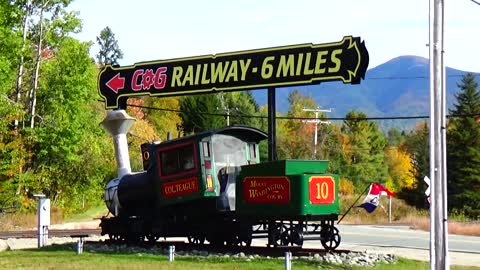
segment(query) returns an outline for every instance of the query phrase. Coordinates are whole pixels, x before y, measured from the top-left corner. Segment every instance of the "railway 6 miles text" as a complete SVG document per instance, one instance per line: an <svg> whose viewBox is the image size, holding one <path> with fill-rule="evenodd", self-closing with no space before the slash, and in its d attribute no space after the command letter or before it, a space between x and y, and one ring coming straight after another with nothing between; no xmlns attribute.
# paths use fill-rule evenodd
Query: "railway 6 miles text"
<svg viewBox="0 0 480 270"><path fill-rule="evenodd" d="M256 76L260 75L260 80L278 79L296 77L313 77L316 75L320 75L339 72L341 65L341 60L339 57L344 50L338 48L331 50L320 50L315 52L311 52L290 54L268 56L264 57L260 64L260 68L254 66L251 58L237 60L225 61L173 67L172 78L170 86L174 87L195 86L228 83L242 82L251 79L250 76Z"/></svg>

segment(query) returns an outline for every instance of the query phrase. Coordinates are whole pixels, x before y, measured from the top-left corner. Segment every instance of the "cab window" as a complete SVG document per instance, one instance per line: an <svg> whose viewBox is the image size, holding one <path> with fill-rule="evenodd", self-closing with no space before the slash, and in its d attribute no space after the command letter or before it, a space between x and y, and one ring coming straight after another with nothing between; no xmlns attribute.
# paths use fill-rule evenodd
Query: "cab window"
<svg viewBox="0 0 480 270"><path fill-rule="evenodd" d="M164 176L179 174L195 169L194 147L192 143L182 146L164 150L160 150L160 174Z"/></svg>

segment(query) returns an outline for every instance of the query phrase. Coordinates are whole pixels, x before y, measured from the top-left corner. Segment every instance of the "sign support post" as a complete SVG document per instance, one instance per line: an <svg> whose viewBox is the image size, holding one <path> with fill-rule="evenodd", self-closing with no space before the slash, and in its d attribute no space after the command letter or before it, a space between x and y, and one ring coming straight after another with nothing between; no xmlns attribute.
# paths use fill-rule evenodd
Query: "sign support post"
<svg viewBox="0 0 480 270"><path fill-rule="evenodd" d="M268 157L269 161L274 161L277 159L276 154L276 98L276 90L274 87L270 87L269 89L268 87Z"/></svg>

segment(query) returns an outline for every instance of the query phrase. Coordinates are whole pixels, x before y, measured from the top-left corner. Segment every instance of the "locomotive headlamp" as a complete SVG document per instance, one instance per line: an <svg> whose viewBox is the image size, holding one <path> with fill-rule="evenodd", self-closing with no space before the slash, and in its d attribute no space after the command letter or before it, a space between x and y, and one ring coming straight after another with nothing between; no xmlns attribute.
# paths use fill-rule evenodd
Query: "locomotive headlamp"
<svg viewBox="0 0 480 270"><path fill-rule="evenodd" d="M213 180L211 175L209 173L206 178L206 189L209 191L213 191Z"/></svg>

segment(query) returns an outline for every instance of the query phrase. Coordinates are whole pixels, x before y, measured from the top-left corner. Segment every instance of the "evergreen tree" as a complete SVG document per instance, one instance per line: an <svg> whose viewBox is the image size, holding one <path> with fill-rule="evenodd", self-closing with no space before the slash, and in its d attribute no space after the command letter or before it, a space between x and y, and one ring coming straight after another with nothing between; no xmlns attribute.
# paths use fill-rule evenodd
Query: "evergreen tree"
<svg viewBox="0 0 480 270"><path fill-rule="evenodd" d="M194 133L214 128L221 127L226 125L225 120L214 114L219 114L223 113L218 109L221 108L221 103L217 95L209 94L200 94L202 95L183 96L180 102L180 109L181 111L180 116L183 122L182 127L184 133L187 134Z"/></svg>
<svg viewBox="0 0 480 270"><path fill-rule="evenodd" d="M399 130L395 128L392 128L388 130L387 136L388 142L388 146L399 146L404 140L405 139L403 134Z"/></svg>
<svg viewBox="0 0 480 270"><path fill-rule="evenodd" d="M97 42L100 47L100 50L96 56L97 62L102 65L118 65L118 60L123 58L123 53L120 48L114 34L108 26L102 30L101 29L100 36L96 37Z"/></svg>
<svg viewBox="0 0 480 270"><path fill-rule="evenodd" d="M478 89L478 85L473 74L467 74L462 79L461 83L456 85L461 89L455 96L457 101L452 110L450 110L450 114L458 116L450 120L447 135L447 171L448 193L448 202L450 207L464 212L469 216L473 218L480 218L480 123L471 115L476 115L480 114L480 94Z"/></svg>
<svg viewBox="0 0 480 270"><path fill-rule="evenodd" d="M398 196L403 199L408 203L417 207L428 208L428 204L427 199L424 193L426 189L426 184L423 180L425 176L429 176L430 172L429 155L430 155L429 148L429 128L427 123L422 123L417 126L415 130L406 135L405 144L403 146L410 155L413 169L411 170L415 180L412 187L405 187L399 192Z"/></svg>
<svg viewBox="0 0 480 270"><path fill-rule="evenodd" d="M388 168L384 161L384 149L386 145L386 139L376 123L365 120L366 116L363 112L352 111L347 114L343 127L343 132L345 133L347 142L345 151L349 165L345 176L353 182L356 187L362 189L372 182L386 182L388 174Z"/></svg>
<svg viewBox="0 0 480 270"><path fill-rule="evenodd" d="M238 91L234 92L221 93L218 95L220 99L221 107L218 111L227 114L229 125L233 125L235 124L251 126L259 128L260 122L259 118L251 117L247 116L255 116L259 115L259 107L250 91Z"/></svg>

